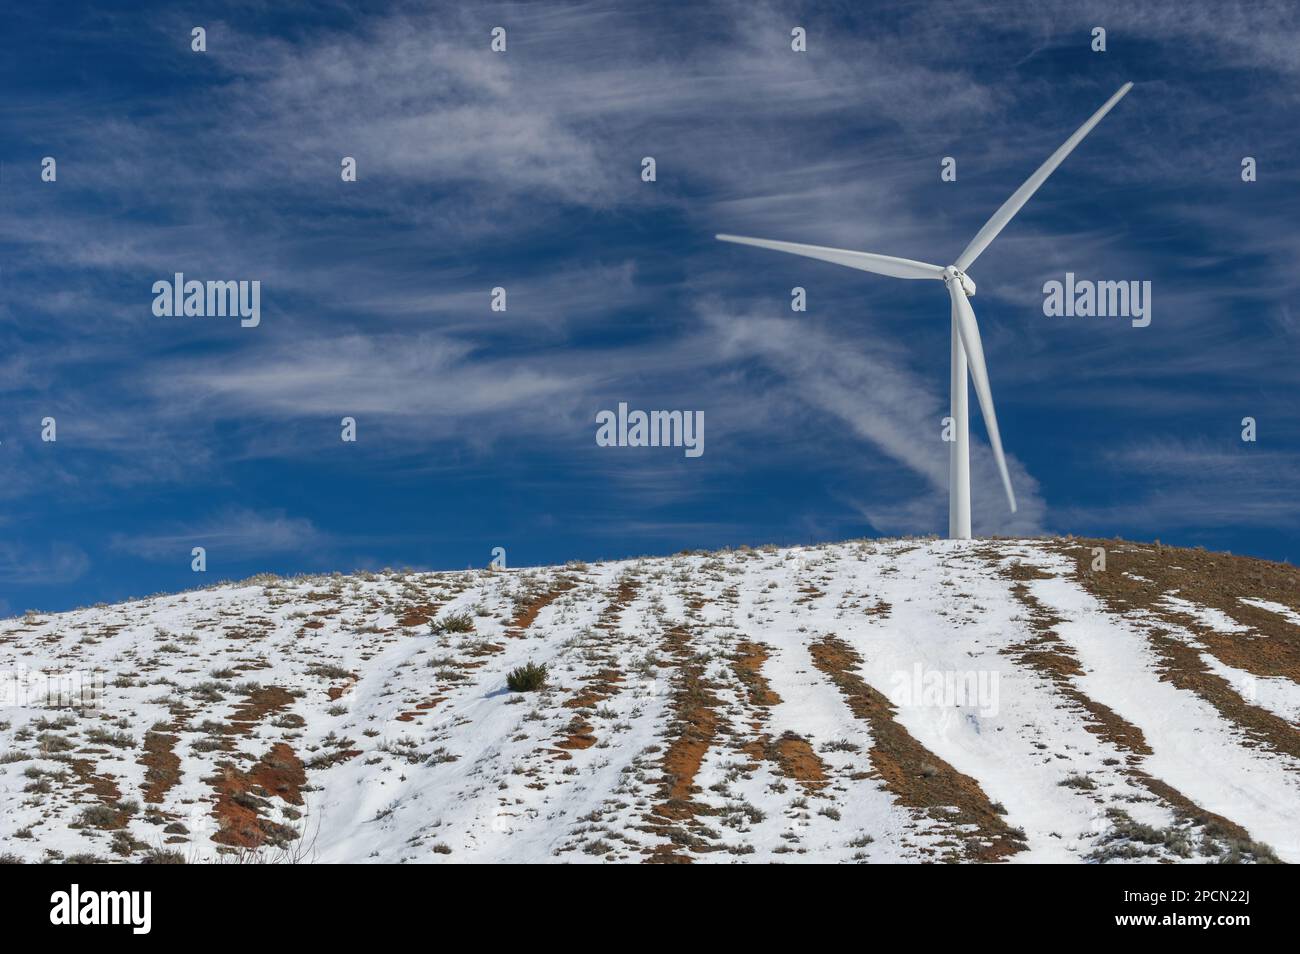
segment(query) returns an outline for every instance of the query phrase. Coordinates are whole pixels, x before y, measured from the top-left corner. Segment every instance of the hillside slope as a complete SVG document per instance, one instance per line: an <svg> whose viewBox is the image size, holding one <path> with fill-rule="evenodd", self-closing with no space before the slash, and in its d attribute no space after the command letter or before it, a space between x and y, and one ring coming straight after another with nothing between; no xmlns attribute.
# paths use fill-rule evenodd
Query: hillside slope
<svg viewBox="0 0 1300 954"><path fill-rule="evenodd" d="M996 541L890 540L785 549L770 548L504 572L398 573L255 580L131 603L0 621L0 663L12 698L38 670L103 675L99 707L80 709L8 704L0 710L0 855L12 860L200 861L256 857L311 861L1012 861L1300 861L1300 574L1290 565L1121 541ZM537 693L508 692L506 672L529 661L549 666L549 687ZM1094 547L1106 547L1106 570L1093 573Z"/></svg>

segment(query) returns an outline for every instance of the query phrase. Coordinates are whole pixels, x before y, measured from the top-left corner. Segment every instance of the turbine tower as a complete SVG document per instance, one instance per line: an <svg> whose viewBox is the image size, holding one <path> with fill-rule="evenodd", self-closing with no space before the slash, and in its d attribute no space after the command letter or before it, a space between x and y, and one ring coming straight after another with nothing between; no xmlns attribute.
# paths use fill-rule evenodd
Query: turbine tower
<svg viewBox="0 0 1300 954"><path fill-rule="evenodd" d="M970 539L971 531L967 374L972 380L1011 512L1016 512L1017 506L1001 442L977 323L969 298L976 294L976 286L966 271L1068 155L1133 86L1127 82L1059 147L1003 204L983 226L952 265L945 267L891 256L802 244L719 234L719 240L790 253L877 274L907 279L940 279L945 283L951 300L951 414L955 438L950 445L950 487L949 538Z"/></svg>

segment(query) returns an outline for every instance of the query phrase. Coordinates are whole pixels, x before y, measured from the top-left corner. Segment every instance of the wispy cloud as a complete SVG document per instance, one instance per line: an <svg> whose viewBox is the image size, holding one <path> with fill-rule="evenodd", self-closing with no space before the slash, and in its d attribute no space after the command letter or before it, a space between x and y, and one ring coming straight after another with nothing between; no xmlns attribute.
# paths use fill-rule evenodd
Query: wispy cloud
<svg viewBox="0 0 1300 954"><path fill-rule="evenodd" d="M12 543L0 542L0 582L40 586L68 584L81 578L91 566L89 556L75 544L60 542L29 547Z"/></svg>
<svg viewBox="0 0 1300 954"><path fill-rule="evenodd" d="M1022 512L1009 515L984 441L972 448L976 531L1015 533L1112 520L1115 529L1161 520L1229 524L1231 507L1184 496L1181 513L1161 504L1201 470L1256 487L1241 520L1263 526L1300 438L1290 407L1298 336L1294 174L1287 165L1300 134L1277 118L1294 112L1296 10L1275 2L1195 10L1179 3L1087 3L1051 9L1026 1L825 6L719 1L663 13L622 3L386 4L357 17L337 7L306 7L289 31L256 3L209 22L209 53L188 53L189 15L158 8L96 15L39 30L37 13L16 14L18 103L0 122L15 156L59 155L59 183L39 183L28 160L5 160L0 245L6 272L0 303L0 491L26 547L76 523L80 507L102 516L122 552L160 554L218 526L187 500L160 514L160 534L140 525L144 489L200 488L218 511L259 468L305 469L424 514L444 505L475 527L470 505L449 506L468 482L491 480L522 535L545 513L569 527L592 513L631 529L770 525L768 493L789 527L836 532L943 530L946 520L947 304L882 278L714 243L712 233L731 230L947 262L989 214L1122 79L1138 85L978 262L976 304ZM708 451L689 467L665 456L596 452L592 415L617 403L706 410ZM1086 277L1153 279L1155 319L1147 330L1044 318L1041 282L1068 269ZM154 319L149 310L151 281L174 273L263 281L262 326ZM1244 470L1159 449L1160 435L1202 433L1211 459L1243 414L1256 415L1269 442ZM101 83L83 92L33 54L48 42L93 61ZM308 528L263 509L272 538L346 537L317 512ZM342 415L359 418L357 454L337 440ZM1246 153L1261 158L1260 182L1241 184L1237 164ZM809 289L811 311L793 315L786 296L796 283ZM59 444L39 444L35 421L58 416ZM487 28L508 26L509 54L489 52ZM1087 53L1088 30L1108 27L1111 51ZM809 28L809 53L789 51L793 23ZM488 311L489 289L507 287L509 311ZM958 182L939 181L939 158L958 158ZM657 157L659 181L639 181L642 156ZM339 181L342 156L358 159L358 182ZM393 559L429 563L432 549Z"/></svg>
<svg viewBox="0 0 1300 954"><path fill-rule="evenodd" d="M328 543L328 538L308 519L291 517L280 511L261 512L246 508L233 507L202 521L187 525L177 525L162 533L117 534L110 543L115 550L152 560L188 561L193 547L202 546L210 553L210 559L234 560L254 556L263 557L290 553L305 554L317 551Z"/></svg>
<svg viewBox="0 0 1300 954"><path fill-rule="evenodd" d="M1120 526L1151 531L1192 528L1253 527L1294 530L1300 527L1300 508L1296 507L1294 474L1300 469L1300 454L1293 450L1269 450L1265 444L1191 438L1159 437L1099 455L1101 465L1129 479L1127 499L1097 504L1063 506L1053 516L1062 526Z"/></svg>
<svg viewBox="0 0 1300 954"><path fill-rule="evenodd" d="M920 527L934 528L940 515L946 532L949 445L942 440L942 419L949 414L949 398L935 391L930 379L914 373L900 345L876 333L852 345L794 318L780 319L737 314L718 301L705 304L705 318L716 331L723 353L732 358L757 358L771 366L791 383L785 396L807 403L848 426L850 436L864 440L911 473L886 501L857 506L880 532L896 533ZM974 438L972 456L972 494L988 504L978 508L975 518L982 532L1033 533L1040 532L1045 506L1037 494L1037 485L1014 454L1007 456L1019 496L1019 512L1013 516L1007 509L992 454ZM946 348L940 354L927 356L931 365L944 366L949 355ZM945 312L943 295L936 295L934 309L941 317Z"/></svg>

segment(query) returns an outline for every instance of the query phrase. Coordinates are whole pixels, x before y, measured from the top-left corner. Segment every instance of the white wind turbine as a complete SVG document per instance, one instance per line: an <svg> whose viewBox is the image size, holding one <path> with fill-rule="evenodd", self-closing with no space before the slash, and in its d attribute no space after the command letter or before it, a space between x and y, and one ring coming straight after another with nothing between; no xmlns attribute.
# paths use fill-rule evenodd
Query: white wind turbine
<svg viewBox="0 0 1300 954"><path fill-rule="evenodd" d="M950 496L949 537L960 539L971 538L967 386L966 380L969 369L1011 512L1017 508L1000 439L977 322L968 298L976 293L976 285L965 272L1066 157L1133 86L1127 82L1057 149L987 221L953 264L945 267L912 260L863 252L721 234L716 239L795 254L882 275L908 279L942 279L946 284L952 304L951 341L951 414L955 436L950 448Z"/></svg>

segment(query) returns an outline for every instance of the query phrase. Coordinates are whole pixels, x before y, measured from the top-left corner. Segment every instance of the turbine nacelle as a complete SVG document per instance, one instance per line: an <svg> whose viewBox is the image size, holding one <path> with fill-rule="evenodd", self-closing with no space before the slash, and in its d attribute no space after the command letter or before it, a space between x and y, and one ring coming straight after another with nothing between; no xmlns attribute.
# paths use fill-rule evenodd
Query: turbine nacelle
<svg viewBox="0 0 1300 954"><path fill-rule="evenodd" d="M955 280L959 282L960 286L967 297L973 297L976 293L976 284L968 275L954 265L951 265L943 269L943 273L942 277L945 283L948 284Z"/></svg>

